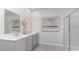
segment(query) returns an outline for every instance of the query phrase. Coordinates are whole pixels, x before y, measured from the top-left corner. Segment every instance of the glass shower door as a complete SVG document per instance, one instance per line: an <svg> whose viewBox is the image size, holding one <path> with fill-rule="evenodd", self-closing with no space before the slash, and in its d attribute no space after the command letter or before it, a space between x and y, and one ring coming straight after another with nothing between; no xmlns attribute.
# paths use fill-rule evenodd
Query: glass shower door
<svg viewBox="0 0 79 59"><path fill-rule="evenodd" d="M79 10L77 10L77 11L73 13L70 17L70 32L71 36L70 34L71 40L70 38L71 42L70 41L71 44L71 48L69 49L73 50L77 51L75 50L79 51Z"/></svg>
<svg viewBox="0 0 79 59"><path fill-rule="evenodd" d="M69 32L69 27L70 23L69 20L69 16L65 18L64 21L64 34L63 32L64 36L64 47L66 51L69 51L70 49L69 38L70 40L69 35L70 35Z"/></svg>

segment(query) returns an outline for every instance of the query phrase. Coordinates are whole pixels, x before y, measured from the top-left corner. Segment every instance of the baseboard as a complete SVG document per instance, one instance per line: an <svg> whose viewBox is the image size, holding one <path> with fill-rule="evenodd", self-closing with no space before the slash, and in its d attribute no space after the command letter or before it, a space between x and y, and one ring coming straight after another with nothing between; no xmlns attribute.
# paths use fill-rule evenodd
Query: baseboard
<svg viewBox="0 0 79 59"><path fill-rule="evenodd" d="M50 45L55 46L59 46L63 47L64 45L63 44L59 44L51 43L43 42L39 42L39 44Z"/></svg>

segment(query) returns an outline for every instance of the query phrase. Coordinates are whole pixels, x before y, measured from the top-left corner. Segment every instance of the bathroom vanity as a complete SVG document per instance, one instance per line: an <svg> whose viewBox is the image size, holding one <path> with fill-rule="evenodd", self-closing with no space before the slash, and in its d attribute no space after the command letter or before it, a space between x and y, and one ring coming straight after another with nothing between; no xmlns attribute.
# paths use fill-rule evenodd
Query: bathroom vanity
<svg viewBox="0 0 79 59"><path fill-rule="evenodd" d="M17 36L16 36L13 34L6 34L0 35L0 51L31 51L38 43L39 37L39 33L32 33L30 34L24 35L20 34Z"/></svg>
<svg viewBox="0 0 79 59"><path fill-rule="evenodd" d="M4 9L4 20L5 18L4 23L4 33L2 34L0 34L0 51L30 51L38 44L39 34L40 33L30 31L32 30L32 26L31 21L28 21L28 24L24 29L22 25L22 20L26 19L26 20L28 19L21 16L23 15L18 15L20 14L13 11L6 9ZM26 33L26 35L22 35L25 33ZM21 33L23 34L18 34ZM15 8L14 10L16 10ZM27 18L27 15L26 16Z"/></svg>

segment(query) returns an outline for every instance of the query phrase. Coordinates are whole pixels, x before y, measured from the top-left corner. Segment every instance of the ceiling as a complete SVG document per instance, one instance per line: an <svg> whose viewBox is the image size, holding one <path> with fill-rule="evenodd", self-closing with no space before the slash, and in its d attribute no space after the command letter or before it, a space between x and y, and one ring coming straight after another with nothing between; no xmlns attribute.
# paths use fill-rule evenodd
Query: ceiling
<svg viewBox="0 0 79 59"><path fill-rule="evenodd" d="M73 13L71 12L77 8L35 8L31 10L36 11L43 13L46 13L47 12L56 14L64 16L62 15L68 15L69 13Z"/></svg>

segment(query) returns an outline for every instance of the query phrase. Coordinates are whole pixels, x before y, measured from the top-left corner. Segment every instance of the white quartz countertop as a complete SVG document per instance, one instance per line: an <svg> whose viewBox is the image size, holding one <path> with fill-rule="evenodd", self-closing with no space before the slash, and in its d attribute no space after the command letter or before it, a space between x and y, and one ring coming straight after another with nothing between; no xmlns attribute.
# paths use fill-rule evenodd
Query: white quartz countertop
<svg viewBox="0 0 79 59"><path fill-rule="evenodd" d="M27 34L26 35L20 34L17 36L15 36L15 35L11 33L7 34L0 34L0 40L8 40L15 41L20 39L26 37L36 34L37 32L33 33Z"/></svg>

